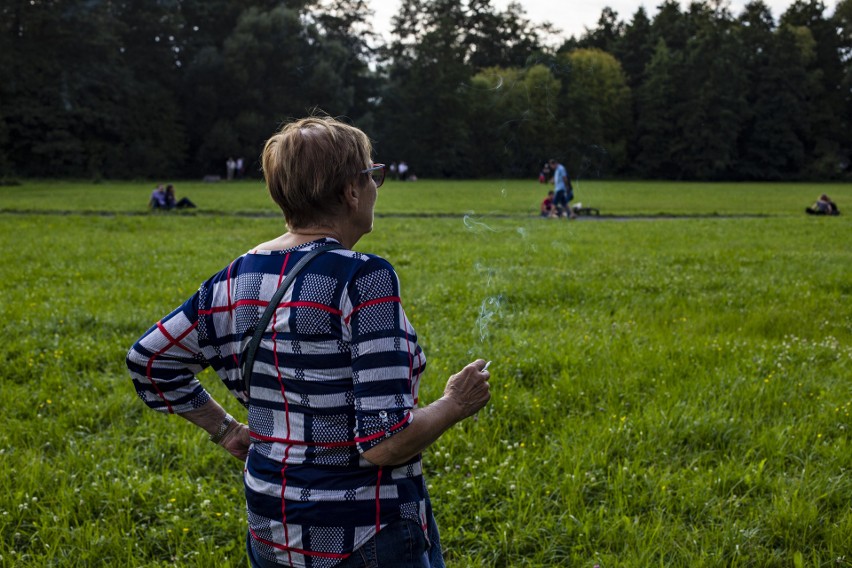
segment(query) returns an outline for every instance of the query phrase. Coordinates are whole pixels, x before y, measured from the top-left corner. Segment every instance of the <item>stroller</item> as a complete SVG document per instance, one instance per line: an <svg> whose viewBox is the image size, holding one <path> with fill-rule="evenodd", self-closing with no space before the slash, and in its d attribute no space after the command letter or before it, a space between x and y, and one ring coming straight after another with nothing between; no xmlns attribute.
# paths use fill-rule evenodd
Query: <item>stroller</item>
<svg viewBox="0 0 852 568"><path fill-rule="evenodd" d="M584 207L583 204L579 202L571 206L571 208L576 216L599 216L599 209L590 207Z"/></svg>

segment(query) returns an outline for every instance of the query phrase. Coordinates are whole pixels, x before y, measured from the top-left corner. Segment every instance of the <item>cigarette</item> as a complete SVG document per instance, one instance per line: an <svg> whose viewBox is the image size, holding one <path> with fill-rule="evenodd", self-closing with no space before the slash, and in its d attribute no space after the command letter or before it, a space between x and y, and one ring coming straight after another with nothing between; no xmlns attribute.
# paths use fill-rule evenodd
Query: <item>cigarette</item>
<svg viewBox="0 0 852 568"><path fill-rule="evenodd" d="M491 361L487 361L484 367L483 366L482 372L486 371L490 365L491 363Z"/></svg>

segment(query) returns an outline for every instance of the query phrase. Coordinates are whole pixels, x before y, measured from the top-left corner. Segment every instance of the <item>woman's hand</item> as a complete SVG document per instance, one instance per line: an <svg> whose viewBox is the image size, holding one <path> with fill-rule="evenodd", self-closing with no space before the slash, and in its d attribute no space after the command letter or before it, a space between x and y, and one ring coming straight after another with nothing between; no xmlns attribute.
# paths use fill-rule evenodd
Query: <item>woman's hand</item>
<svg viewBox="0 0 852 568"><path fill-rule="evenodd" d="M232 455L236 458L242 461L246 460L251 442L249 434L249 429L247 425L238 422L235 419L218 444L223 447Z"/></svg>
<svg viewBox="0 0 852 568"><path fill-rule="evenodd" d="M449 378L444 391L444 398L451 400L456 404L461 414L459 421L475 414L490 400L490 386L488 382L490 372L483 370L486 365L485 359L477 359Z"/></svg>
<svg viewBox="0 0 852 568"><path fill-rule="evenodd" d="M230 417L227 413L212 397L205 404L198 408L184 412L180 416L206 431L211 437L215 436L218 440L217 444L223 447L236 458L245 461L250 444L249 430L247 426ZM218 438L219 429L226 421L229 422L226 430L222 437Z"/></svg>

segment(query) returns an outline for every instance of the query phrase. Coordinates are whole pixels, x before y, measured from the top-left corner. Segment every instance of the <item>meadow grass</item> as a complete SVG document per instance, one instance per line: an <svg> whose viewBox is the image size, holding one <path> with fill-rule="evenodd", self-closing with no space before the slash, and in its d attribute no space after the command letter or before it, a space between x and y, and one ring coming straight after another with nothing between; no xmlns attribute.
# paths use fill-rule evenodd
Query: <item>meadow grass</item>
<svg viewBox="0 0 852 568"><path fill-rule="evenodd" d="M800 211L824 190L841 205L852 202L849 186L684 185L599 182L583 186L607 214L625 215L683 214L700 218L575 223L534 218L541 189L535 183L489 182L392 184L381 190L375 229L355 247L387 257L400 273L404 305L429 359L422 392L426 402L439 397L446 377L477 356L492 360L492 401L477 418L454 427L423 455L449 567L626 566L852 566L852 451L849 440L852 405L852 227L847 218L809 218ZM2 316L0 395L5 425L0 431L0 566L245 566L241 464L212 445L190 423L150 411L135 396L124 366L124 353L138 336L232 258L283 230L261 188L248 184L177 187L203 207L197 214L142 214L149 184L89 185L69 182L0 189ZM232 413L245 416L210 372L201 380Z"/></svg>
<svg viewBox="0 0 852 568"><path fill-rule="evenodd" d="M665 181L626 181L574 180L575 202L599 209L602 216L698 215L703 216L798 216L822 193L827 193L843 208L845 203L852 203L852 185L836 183L807 184L797 183L684 183ZM520 216L537 214L540 202L552 186L539 184L536 180L420 181L409 183L388 180L380 190L381 196L376 208L377 215L446 215L475 214ZM104 182L97 184L79 181L31 181L20 186L0 187L0 212L33 212L144 213L154 182ZM196 215L246 214L279 215L260 181L243 180L217 183L176 182L177 197L188 196L200 207L190 213Z"/></svg>

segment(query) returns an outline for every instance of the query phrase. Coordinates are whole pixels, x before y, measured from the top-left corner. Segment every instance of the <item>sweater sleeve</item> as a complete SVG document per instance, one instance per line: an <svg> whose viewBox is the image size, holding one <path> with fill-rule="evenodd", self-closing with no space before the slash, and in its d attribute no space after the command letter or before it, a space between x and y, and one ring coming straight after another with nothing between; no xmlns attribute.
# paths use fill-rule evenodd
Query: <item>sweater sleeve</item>
<svg viewBox="0 0 852 568"><path fill-rule="evenodd" d="M182 305L156 323L132 346L125 359L138 396L152 409L170 413L181 413L200 407L211 398L195 376L209 365L201 353L198 335L198 292Z"/></svg>
<svg viewBox="0 0 852 568"><path fill-rule="evenodd" d="M352 310L345 318L350 327L351 337L350 342L356 424L355 439L360 453L368 450L387 438L401 431L411 423L411 411L414 406L413 378L415 362L420 360L415 335L401 306L398 278L391 265L383 259L373 256L355 276L348 292Z"/></svg>

